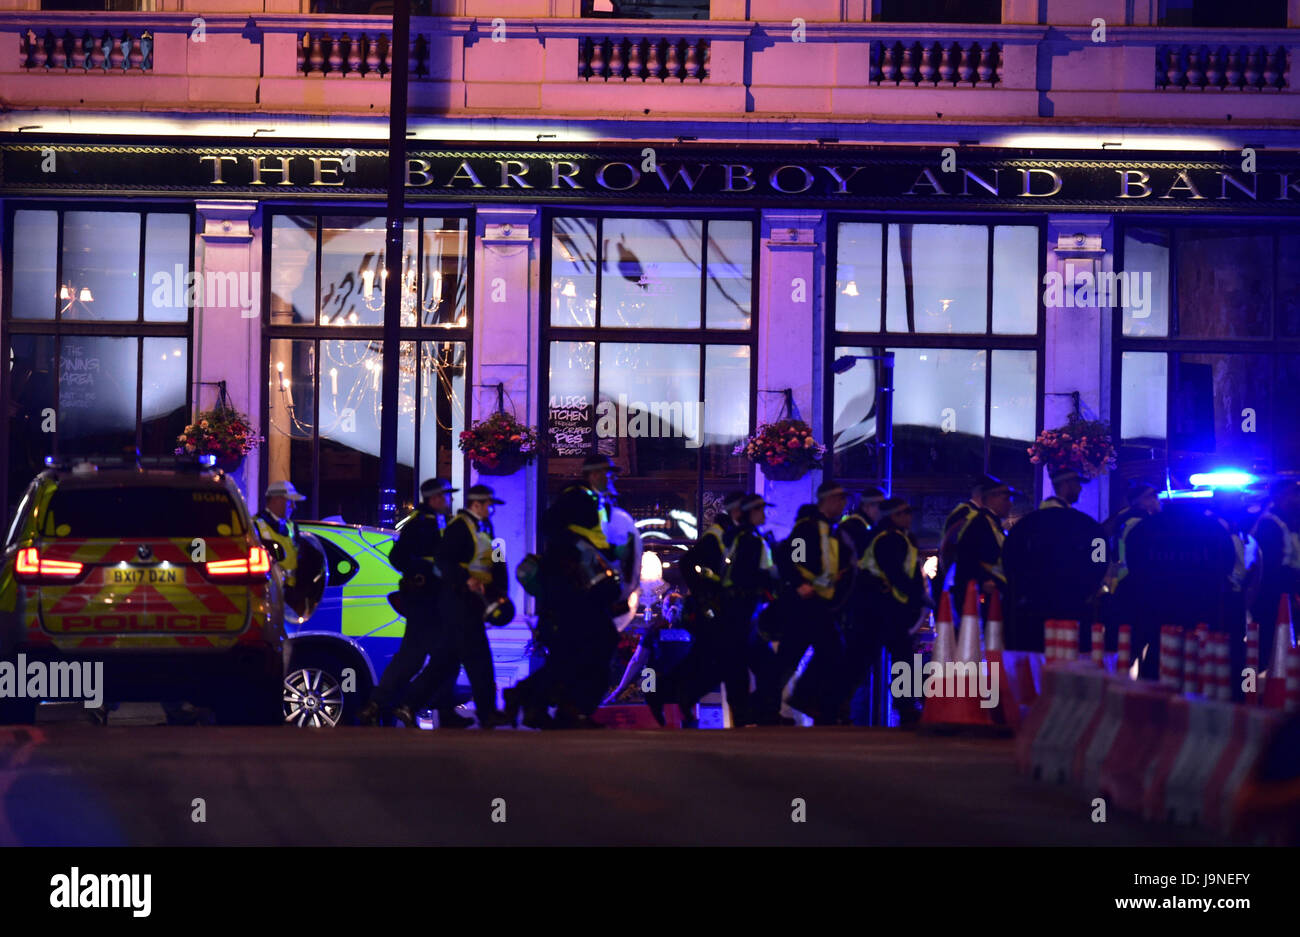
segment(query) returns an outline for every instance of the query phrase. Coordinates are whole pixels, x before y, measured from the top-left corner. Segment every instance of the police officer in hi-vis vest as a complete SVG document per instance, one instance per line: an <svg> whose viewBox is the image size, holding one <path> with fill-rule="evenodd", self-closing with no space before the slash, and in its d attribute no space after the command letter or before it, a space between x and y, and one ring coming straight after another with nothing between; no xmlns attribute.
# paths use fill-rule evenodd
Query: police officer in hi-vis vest
<svg viewBox="0 0 1300 937"><path fill-rule="evenodd" d="M935 607L926 591L917 548L910 533L913 517L912 507L904 499L890 498L881 504L881 518L859 564L866 574L874 597L871 630L872 642L865 657L869 660L878 659L882 646L888 653L892 664L902 660L911 663L913 648L911 633L923 609ZM902 726L913 725L920 717L919 701L909 695L894 700Z"/></svg>
<svg viewBox="0 0 1300 937"><path fill-rule="evenodd" d="M458 490L442 478L432 478L421 484L420 491L422 500L415 510L398 524L399 536L390 551L389 562L401 575L399 583L400 611L406 621L401 644L361 713L361 723L373 725L391 719L408 726L415 726L415 714L410 703L412 679L419 673L433 649L438 632L437 605L440 581L435 566L445 518L451 513L450 496ZM449 706L439 711L439 727L470 725ZM454 682L458 668L448 675Z"/></svg>
<svg viewBox="0 0 1300 937"><path fill-rule="evenodd" d="M495 556L491 518L494 506L504 504L489 486L480 484L470 487L465 496L465 505L446 526L437 553L437 567L441 581L438 602L439 619L438 638L430 657L428 672L437 675L463 667L469 680L480 728L489 729L505 723L507 718L496 707L497 692L491 650L486 636L485 614L492 600L505 594L507 574L504 560Z"/></svg>
<svg viewBox="0 0 1300 937"><path fill-rule="evenodd" d="M307 499L288 481L277 481L268 486L265 495L263 509L254 517L260 539L269 544L277 544L284 558L278 560L285 577L285 586L290 587L295 584L297 567L296 527L290 520L296 503Z"/></svg>
<svg viewBox="0 0 1300 937"><path fill-rule="evenodd" d="M1009 485L991 476L982 480L981 489L982 507L966 524L957 543L955 561L955 573L952 591L952 605L955 615L960 615L968 582L974 581L980 594L990 595L997 591L1005 603L1006 593L1006 578L1002 566L1002 548L1005 537L1004 522L1010 514L1013 491Z"/></svg>

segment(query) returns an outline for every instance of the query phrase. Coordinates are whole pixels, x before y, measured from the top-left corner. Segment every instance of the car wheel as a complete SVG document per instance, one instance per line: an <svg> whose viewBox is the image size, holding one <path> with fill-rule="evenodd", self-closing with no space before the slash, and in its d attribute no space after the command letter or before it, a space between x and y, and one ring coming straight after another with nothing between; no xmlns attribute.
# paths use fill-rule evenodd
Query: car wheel
<svg viewBox="0 0 1300 937"><path fill-rule="evenodd" d="M36 709L37 704L35 700L10 700L0 700L0 725L31 725L35 723Z"/></svg>
<svg viewBox="0 0 1300 937"><path fill-rule="evenodd" d="M329 728L355 720L358 699L364 701L368 694L368 689L347 695L342 687L343 671L350 666L355 670L360 669L328 651L312 649L293 655L284 683L283 702L283 717L286 724L302 727Z"/></svg>

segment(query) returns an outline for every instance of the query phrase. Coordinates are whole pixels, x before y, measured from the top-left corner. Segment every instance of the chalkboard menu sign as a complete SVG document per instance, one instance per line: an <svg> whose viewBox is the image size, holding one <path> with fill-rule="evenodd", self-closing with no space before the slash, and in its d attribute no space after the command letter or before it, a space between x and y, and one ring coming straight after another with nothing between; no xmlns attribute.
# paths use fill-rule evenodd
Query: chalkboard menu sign
<svg viewBox="0 0 1300 937"><path fill-rule="evenodd" d="M591 450L594 434L594 412L587 395L557 395L550 397L547 420L547 434L550 457L579 457L587 455Z"/></svg>
<svg viewBox="0 0 1300 937"><path fill-rule="evenodd" d="M585 393L572 395L553 395L549 401L547 421L547 441L549 458L582 458L595 451L613 458L617 455L617 439L611 436L598 438L596 434L596 413Z"/></svg>

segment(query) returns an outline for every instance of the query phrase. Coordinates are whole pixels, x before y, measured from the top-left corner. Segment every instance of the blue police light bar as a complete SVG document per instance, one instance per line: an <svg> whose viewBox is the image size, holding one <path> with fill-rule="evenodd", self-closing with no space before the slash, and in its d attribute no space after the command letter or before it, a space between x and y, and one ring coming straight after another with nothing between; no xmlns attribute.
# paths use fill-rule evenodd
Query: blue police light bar
<svg viewBox="0 0 1300 937"><path fill-rule="evenodd" d="M1183 490L1161 491L1157 497L1161 500L1179 500L1191 498L1213 498L1215 491L1207 489L1205 490Z"/></svg>
<svg viewBox="0 0 1300 937"><path fill-rule="evenodd" d="M1257 476L1248 473L1237 471L1216 471L1205 473L1195 473L1190 476L1189 481L1195 487L1232 488L1242 488L1257 480Z"/></svg>

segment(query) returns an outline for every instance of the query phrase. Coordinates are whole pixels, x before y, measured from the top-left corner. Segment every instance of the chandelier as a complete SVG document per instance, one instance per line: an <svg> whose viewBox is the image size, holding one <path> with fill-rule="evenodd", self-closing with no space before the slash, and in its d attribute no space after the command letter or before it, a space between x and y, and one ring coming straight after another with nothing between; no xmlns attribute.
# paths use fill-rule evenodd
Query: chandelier
<svg viewBox="0 0 1300 937"><path fill-rule="evenodd" d="M417 322L417 313L426 321L430 321L442 303L442 275L440 269L434 268L430 274L431 295L427 299L418 295L418 278L415 259L411 253L405 253L402 260L400 316L402 326L414 326ZM373 264L369 263L361 270L362 301L370 312L381 312L384 308L384 291L387 286L388 270L382 263L380 256L375 254ZM374 289L377 276L380 281L380 290Z"/></svg>

